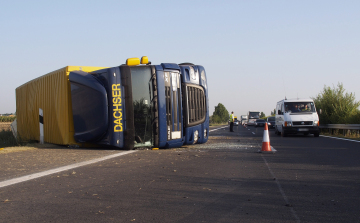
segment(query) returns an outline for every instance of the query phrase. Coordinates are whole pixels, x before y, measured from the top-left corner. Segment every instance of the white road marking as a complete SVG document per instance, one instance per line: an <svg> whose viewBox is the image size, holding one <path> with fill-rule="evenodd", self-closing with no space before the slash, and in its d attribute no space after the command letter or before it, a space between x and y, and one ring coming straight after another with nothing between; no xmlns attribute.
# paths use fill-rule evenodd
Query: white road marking
<svg viewBox="0 0 360 223"><path fill-rule="evenodd" d="M336 139L348 141L356 142L360 143L360 141L347 139L343 138L334 137L321 135L319 136L324 137Z"/></svg>
<svg viewBox="0 0 360 223"><path fill-rule="evenodd" d="M132 150L130 151L122 152L103 157L91 160L73 164L49 170L20 177L0 182L0 188L4 187L23 182L31 180L45 176L64 171L71 169L74 169L83 166L96 163L99 162L113 158L125 155L136 152L138 150Z"/></svg>
<svg viewBox="0 0 360 223"><path fill-rule="evenodd" d="M300 223L300 219L297 215L294 209L289 202L289 201L286 195L281 186L280 182L279 182L270 168L264 156L263 155L262 153L261 155L265 163L268 168L268 169L272 176L275 180L281 194L287 205L289 205L291 212L296 220L297 223Z"/></svg>
<svg viewBox="0 0 360 223"><path fill-rule="evenodd" d="M214 131L224 128L228 127L226 126L223 127L211 130L208 131L210 132Z"/></svg>

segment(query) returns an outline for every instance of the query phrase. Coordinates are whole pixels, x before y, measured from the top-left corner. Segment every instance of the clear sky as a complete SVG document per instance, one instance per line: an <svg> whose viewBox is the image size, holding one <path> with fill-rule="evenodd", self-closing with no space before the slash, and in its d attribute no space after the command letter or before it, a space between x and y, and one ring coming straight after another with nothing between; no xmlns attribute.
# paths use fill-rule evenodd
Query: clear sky
<svg viewBox="0 0 360 223"><path fill-rule="evenodd" d="M305 98L314 97L323 90L324 86L336 86L338 82L342 82L347 92L355 93L356 101L360 101L360 1L305 0L297 1L288 0L278 1L236 0L232 1L220 0L145 1L141 0L135 1L108 0L94 1L65 0L59 1L28 1L15 0L1 2L0 12L0 63L1 67L0 114L16 112L15 89L26 82L49 72L69 65L86 66L116 66L124 63L128 57L148 56L152 64L190 62L204 66L207 72L211 116L217 103L222 103L229 112L234 111L235 115L246 114L248 110L262 110L267 116L275 108L276 102L284 98Z"/></svg>

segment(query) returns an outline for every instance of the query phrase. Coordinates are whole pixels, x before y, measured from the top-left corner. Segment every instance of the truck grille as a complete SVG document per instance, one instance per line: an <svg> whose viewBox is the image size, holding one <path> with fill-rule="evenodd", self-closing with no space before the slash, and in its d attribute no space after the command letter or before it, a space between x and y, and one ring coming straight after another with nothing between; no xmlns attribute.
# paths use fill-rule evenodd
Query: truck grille
<svg viewBox="0 0 360 223"><path fill-rule="evenodd" d="M206 103L204 91L200 86L192 85L188 85L186 86L187 98L187 111L188 109L187 125L190 126L196 125L201 123L205 121L206 113Z"/></svg>
<svg viewBox="0 0 360 223"><path fill-rule="evenodd" d="M171 126L172 124L171 119L172 121L171 99L171 91L170 87L167 87L166 85L165 90L166 106L166 118L167 126ZM169 137L168 139L170 139Z"/></svg>

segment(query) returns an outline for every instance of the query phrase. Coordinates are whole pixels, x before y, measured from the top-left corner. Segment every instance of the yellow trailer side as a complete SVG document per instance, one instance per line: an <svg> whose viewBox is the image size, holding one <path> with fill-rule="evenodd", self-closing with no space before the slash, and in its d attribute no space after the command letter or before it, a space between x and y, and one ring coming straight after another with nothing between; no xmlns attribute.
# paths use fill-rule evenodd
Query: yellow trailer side
<svg viewBox="0 0 360 223"><path fill-rule="evenodd" d="M106 68L107 67L67 66L39 77L24 84L16 88L17 126L18 133L22 140L35 140L40 141L39 109L43 109L44 142L65 145L79 144L75 142L74 135L74 128L71 101L71 91L69 79L69 73L72 71L81 70L85 72L90 72Z"/></svg>

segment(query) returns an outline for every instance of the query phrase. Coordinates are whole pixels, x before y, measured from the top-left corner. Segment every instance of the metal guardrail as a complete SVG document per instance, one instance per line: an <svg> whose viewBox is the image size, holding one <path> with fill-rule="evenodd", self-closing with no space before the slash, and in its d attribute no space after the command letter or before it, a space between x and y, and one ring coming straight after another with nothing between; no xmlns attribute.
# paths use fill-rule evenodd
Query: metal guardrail
<svg viewBox="0 0 360 223"><path fill-rule="evenodd" d="M320 125L319 127L321 130L321 132L326 132L328 129L328 133L332 135L335 134L335 135L340 134L344 135L346 138L347 136L359 138L360 136L360 124L327 124L325 125Z"/></svg>
<svg viewBox="0 0 360 223"><path fill-rule="evenodd" d="M324 129L337 129L354 130L360 130L360 124L328 124L324 125L320 125L319 128Z"/></svg>

